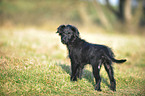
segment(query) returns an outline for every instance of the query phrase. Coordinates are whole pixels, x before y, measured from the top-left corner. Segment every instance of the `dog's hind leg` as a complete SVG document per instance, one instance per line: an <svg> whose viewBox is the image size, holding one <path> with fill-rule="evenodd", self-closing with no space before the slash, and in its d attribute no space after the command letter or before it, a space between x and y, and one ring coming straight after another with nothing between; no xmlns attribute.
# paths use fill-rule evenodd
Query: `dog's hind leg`
<svg viewBox="0 0 145 96"><path fill-rule="evenodd" d="M101 64L100 63L102 63L102 62L94 63L94 64L92 64L92 68L93 68L93 74L95 78L95 81L96 81L95 90L97 90L97 91L101 91L100 83L101 83L100 70L101 68L98 68L101 67ZM98 66L100 66L98 67Z"/></svg>
<svg viewBox="0 0 145 96"><path fill-rule="evenodd" d="M111 90L116 91L116 82L114 78L114 74L113 69L111 65L112 62L110 61L106 61L105 63L104 61L104 66L106 71L107 71L110 81L111 86L110 87Z"/></svg>

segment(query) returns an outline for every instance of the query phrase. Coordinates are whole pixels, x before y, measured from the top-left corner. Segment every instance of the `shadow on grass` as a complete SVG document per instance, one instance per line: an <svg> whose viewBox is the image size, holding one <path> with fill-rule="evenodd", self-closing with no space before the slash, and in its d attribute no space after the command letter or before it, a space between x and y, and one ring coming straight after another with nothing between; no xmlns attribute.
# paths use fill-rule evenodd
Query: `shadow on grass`
<svg viewBox="0 0 145 96"><path fill-rule="evenodd" d="M92 74L93 73L88 70L85 70L84 68L82 78L88 79L87 80L91 83L92 83L93 86L95 86L94 78ZM68 74L71 75L70 66L63 64L59 64L59 66L61 66L64 71ZM106 86L110 87L110 86L107 81L106 78L105 78L101 76L102 83L105 83L106 85Z"/></svg>

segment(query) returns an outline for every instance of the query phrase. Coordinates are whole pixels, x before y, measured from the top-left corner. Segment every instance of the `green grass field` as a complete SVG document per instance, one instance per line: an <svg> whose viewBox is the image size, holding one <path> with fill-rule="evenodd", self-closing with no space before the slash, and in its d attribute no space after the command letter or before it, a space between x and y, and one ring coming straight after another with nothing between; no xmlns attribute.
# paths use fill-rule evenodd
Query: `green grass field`
<svg viewBox="0 0 145 96"><path fill-rule="evenodd" d="M49 32L40 30L32 29L1 29L0 32L0 96L7 95L11 95L9 96L16 95L20 96L27 95L25 96L42 95L57 95L55 96L64 95L89 95L93 96L100 95L122 95L126 96L131 95L135 95L135 96L139 95L145 96L145 39L143 36L127 35L114 34L96 33L86 33L88 32L81 33L81 37L86 39L88 41L94 43L104 44L109 46L112 48L118 59L125 58L128 60L126 63L120 65L118 64L114 64L114 69L115 77L117 84L117 92L112 92L109 88L109 80L107 74L102 66L101 73L102 81L101 85L102 89L102 92L98 92L94 90L94 85L95 85L91 66L87 65L84 71L82 80L78 80L78 82L70 82L70 62L67 56L67 51L65 45L61 44L59 36L53 32Z"/></svg>

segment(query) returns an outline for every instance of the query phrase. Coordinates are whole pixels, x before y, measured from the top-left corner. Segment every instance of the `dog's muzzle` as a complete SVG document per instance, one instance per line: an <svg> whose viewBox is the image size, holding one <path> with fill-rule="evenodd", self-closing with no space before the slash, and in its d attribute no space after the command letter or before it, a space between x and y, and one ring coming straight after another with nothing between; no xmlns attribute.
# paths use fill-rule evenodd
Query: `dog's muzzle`
<svg viewBox="0 0 145 96"><path fill-rule="evenodd" d="M62 36L61 41L63 44L67 44L68 43L68 39L64 37L63 38Z"/></svg>

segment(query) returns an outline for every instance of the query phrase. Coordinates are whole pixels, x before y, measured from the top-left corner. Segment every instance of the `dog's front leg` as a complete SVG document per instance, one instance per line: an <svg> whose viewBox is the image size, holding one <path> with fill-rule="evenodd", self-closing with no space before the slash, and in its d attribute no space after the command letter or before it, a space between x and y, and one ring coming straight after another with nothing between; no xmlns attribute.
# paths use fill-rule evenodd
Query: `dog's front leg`
<svg viewBox="0 0 145 96"><path fill-rule="evenodd" d="M70 77L71 81L77 81L77 76L78 64L71 62L71 79Z"/></svg>
<svg viewBox="0 0 145 96"><path fill-rule="evenodd" d="M83 79L82 78L83 67L79 67L77 70L77 76L79 79Z"/></svg>

